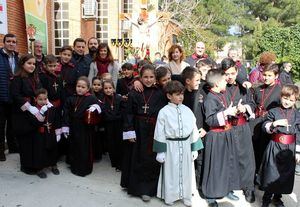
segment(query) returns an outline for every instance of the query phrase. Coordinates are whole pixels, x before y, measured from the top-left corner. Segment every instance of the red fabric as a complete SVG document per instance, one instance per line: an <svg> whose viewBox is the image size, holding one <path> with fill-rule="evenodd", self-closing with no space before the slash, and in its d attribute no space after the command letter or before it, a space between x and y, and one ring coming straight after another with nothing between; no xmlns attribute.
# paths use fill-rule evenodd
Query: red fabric
<svg viewBox="0 0 300 207"><path fill-rule="evenodd" d="M109 58L103 58L105 59L98 57L97 56L96 63L98 71L98 76L102 75L104 73L108 73L108 67L110 63Z"/></svg>
<svg viewBox="0 0 300 207"><path fill-rule="evenodd" d="M192 55L192 58L195 60L200 59L204 59L208 58L208 55L206 54L202 54L204 55L200 56L195 53Z"/></svg>

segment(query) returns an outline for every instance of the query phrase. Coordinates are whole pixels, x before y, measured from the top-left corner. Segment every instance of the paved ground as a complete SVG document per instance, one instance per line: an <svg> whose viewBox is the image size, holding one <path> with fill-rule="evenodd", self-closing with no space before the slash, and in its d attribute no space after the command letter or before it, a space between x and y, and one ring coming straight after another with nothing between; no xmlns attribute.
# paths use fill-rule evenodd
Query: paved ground
<svg viewBox="0 0 300 207"><path fill-rule="evenodd" d="M149 203L145 203L140 199L129 196L119 187L120 174L110 167L108 158L104 157L103 161L94 165L94 170L92 174L83 178L72 175L64 162L58 163L61 175L54 175L49 172L47 179L41 179L36 176L27 175L19 171L19 158L17 154L9 154L6 162L0 162L0 207L124 207L139 206L155 207L166 206L158 199L154 198ZM240 201L236 202L231 202L225 199L219 201L221 207L260 207L260 202L262 195L261 191L256 191L257 199L256 203L251 205L245 202L241 192L237 190L236 194L240 195ZM287 207L300 207L299 201L300 199L300 177L297 176L294 189L294 193L290 195L285 195L283 199ZM195 198L194 206L201 207L207 206L205 202L199 198ZM184 206L181 202L176 202L174 206L179 207Z"/></svg>

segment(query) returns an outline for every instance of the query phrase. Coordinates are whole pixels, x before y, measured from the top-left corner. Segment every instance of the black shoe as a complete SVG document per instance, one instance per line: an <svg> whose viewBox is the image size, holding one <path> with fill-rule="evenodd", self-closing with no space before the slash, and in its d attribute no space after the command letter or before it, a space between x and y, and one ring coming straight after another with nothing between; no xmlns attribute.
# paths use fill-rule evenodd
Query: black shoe
<svg viewBox="0 0 300 207"><path fill-rule="evenodd" d="M261 207L269 207L270 202L266 202L264 200Z"/></svg>
<svg viewBox="0 0 300 207"><path fill-rule="evenodd" d="M42 179L48 178L47 177L47 176L45 172L43 171L39 171L36 175Z"/></svg>
<svg viewBox="0 0 300 207"><path fill-rule="evenodd" d="M272 203L273 203L275 207L285 207L284 203L283 202L280 198L274 198L272 199Z"/></svg>
<svg viewBox="0 0 300 207"><path fill-rule="evenodd" d="M208 207L218 207L218 203L215 201L211 203L208 203Z"/></svg>
<svg viewBox="0 0 300 207"><path fill-rule="evenodd" d="M245 190L244 192L243 190L245 197L246 201L250 203L254 203L255 201L255 196L254 191L249 190Z"/></svg>
<svg viewBox="0 0 300 207"><path fill-rule="evenodd" d="M240 200L239 199L239 197L235 195L234 195L233 191L230 191L226 197L231 200L236 201Z"/></svg>
<svg viewBox="0 0 300 207"><path fill-rule="evenodd" d="M5 152L1 153L0 154L0 161L6 161L6 157L4 153Z"/></svg>
<svg viewBox="0 0 300 207"><path fill-rule="evenodd" d="M20 169L21 173L22 172L29 175L35 175L36 173L37 172L33 170L28 168L22 167Z"/></svg>
<svg viewBox="0 0 300 207"><path fill-rule="evenodd" d="M59 175L60 173L60 172L56 167L52 167L52 169L51 170L54 175Z"/></svg>

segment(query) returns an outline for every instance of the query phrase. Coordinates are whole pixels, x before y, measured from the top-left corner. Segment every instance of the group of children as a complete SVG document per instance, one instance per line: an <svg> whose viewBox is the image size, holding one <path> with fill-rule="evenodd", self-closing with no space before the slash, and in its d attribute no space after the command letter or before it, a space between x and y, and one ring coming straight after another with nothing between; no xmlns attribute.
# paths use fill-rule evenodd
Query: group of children
<svg viewBox="0 0 300 207"><path fill-rule="evenodd" d="M72 173L81 176L91 174L94 160L101 160L102 154L108 152L112 167L121 172L121 185L129 194L141 197L143 201L148 201L154 196L164 199L166 204L171 205L181 198L186 206L192 206L192 196L198 191L207 201L209 206L218 206L217 199L227 196L231 200L239 200L232 190L243 190L247 201L251 203L255 201L254 188L255 180L265 192L262 207L268 207L273 196L273 203L279 207L285 206L280 198L282 194L291 193L293 188L295 164L295 152L300 153L300 141L298 137L300 120L299 112L295 108L295 103L299 95L299 89L293 85L280 85L277 80L279 70L277 64L271 64L263 70L264 84L253 89L238 81L238 70L233 60L229 58L223 60L219 69L212 69L210 64L201 60L196 64L197 68L186 67L180 75L173 76L168 68L161 66L157 68L150 64L144 64L139 69L139 77L134 77L133 65L126 63L122 66L122 76L115 86L108 73L90 80L85 76L78 77L73 65L70 61L72 56L72 48L67 46L62 48L59 62L53 55L46 55L44 71L35 71L35 59L30 53L20 58L18 72L12 82L11 89L14 103L13 118L14 127L20 150L21 171L30 174L36 174L42 178L47 178L46 171L49 167L54 174L60 174L56 164L60 155L65 154Z"/></svg>

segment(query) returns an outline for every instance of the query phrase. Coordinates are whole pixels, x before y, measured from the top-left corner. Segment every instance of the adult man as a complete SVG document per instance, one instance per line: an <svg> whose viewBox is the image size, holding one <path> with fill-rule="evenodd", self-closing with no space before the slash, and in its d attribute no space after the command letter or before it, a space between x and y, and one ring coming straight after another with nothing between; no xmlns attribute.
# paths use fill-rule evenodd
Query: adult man
<svg viewBox="0 0 300 207"><path fill-rule="evenodd" d="M76 38L74 41L73 45L73 49L74 49L71 61L75 66L75 68L77 72L77 77L84 76L88 76L90 68L90 62L89 58L84 55L86 45L86 41L84 39L80 38Z"/></svg>
<svg viewBox="0 0 300 207"><path fill-rule="evenodd" d="M39 73L43 73L44 71L44 55L42 49L43 51L43 46L41 41L39 40L35 40L34 45L34 55L36 59L36 71Z"/></svg>
<svg viewBox="0 0 300 207"><path fill-rule="evenodd" d="M90 59L90 62L92 62L94 58L95 53L96 54L99 44L98 40L96 39L98 38L92 37L88 40L88 48L89 52L90 53L86 54L86 57Z"/></svg>
<svg viewBox="0 0 300 207"><path fill-rule="evenodd" d="M198 60L203 59L207 59L212 62L212 65L216 65L215 61L212 60L205 52L205 44L202 42L197 42L195 47L194 49L194 53L190 56L187 57L185 61L186 62L190 65L190 66L195 67L196 64Z"/></svg>
<svg viewBox="0 0 300 207"><path fill-rule="evenodd" d="M11 125L11 108L10 89L9 91L10 86L10 82L13 77L13 75L16 71L18 60L18 53L14 50L16 50L17 40L16 36L13 34L6 34L3 39L4 47L0 49L0 115L0 161L5 161L6 159L4 152L5 150L5 137L6 137L9 153L13 153L17 152L17 146L15 138L12 134Z"/></svg>

